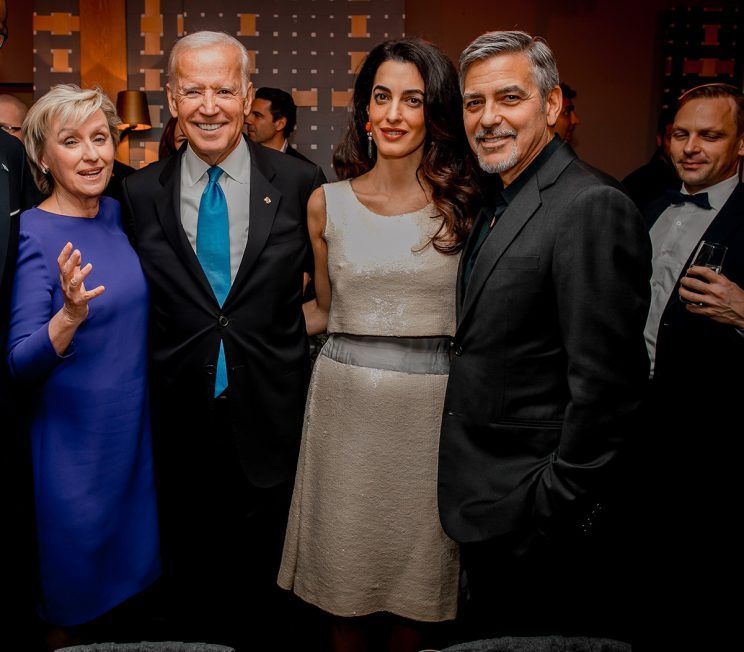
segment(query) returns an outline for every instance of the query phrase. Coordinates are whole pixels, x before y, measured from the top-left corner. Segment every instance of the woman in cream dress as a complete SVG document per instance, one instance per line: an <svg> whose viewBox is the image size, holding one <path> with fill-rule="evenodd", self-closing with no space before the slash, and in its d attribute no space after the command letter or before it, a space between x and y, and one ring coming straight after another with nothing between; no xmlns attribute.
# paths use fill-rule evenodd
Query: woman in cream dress
<svg viewBox="0 0 744 652"><path fill-rule="evenodd" d="M308 208L309 229L314 252L317 301L306 314L309 333L329 331L329 339L316 361L308 397L302 446L278 584L334 616L333 641L335 650L363 650L373 637L398 650L420 650L424 623L451 620L456 616L459 571L457 546L442 532L437 511L437 458L440 422L449 363L449 342L455 328L455 290L459 252L469 227L467 161L456 72L447 58L435 47L417 39L385 42L371 51L356 79L352 122L334 158L340 182L325 185L311 196Z"/></svg>

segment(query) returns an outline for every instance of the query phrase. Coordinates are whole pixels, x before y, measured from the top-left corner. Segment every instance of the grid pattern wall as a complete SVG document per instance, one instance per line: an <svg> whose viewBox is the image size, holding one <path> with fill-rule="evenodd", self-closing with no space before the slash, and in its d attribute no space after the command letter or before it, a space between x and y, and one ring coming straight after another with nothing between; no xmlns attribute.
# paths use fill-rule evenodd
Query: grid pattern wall
<svg viewBox="0 0 744 652"><path fill-rule="evenodd" d="M172 44L180 37L199 30L223 31L234 36L244 44L251 56L253 86L273 86L291 92L298 107L297 127L292 140L297 149L323 167L329 178L333 177L330 165L333 150L348 122L348 110L355 71L371 47L388 38L401 37L404 31L404 0L211 0L127 0L127 50L128 88L147 91L153 127L152 131L131 135L130 163L136 167L155 161L162 127L169 117L165 91L167 80L167 57Z"/></svg>
<svg viewBox="0 0 744 652"><path fill-rule="evenodd" d="M728 7L712 6L687 6L681 5L665 13L662 21L666 27L663 41L664 71L662 107L666 108L674 105L677 97L687 90L701 84L721 82L735 85L742 89L744 83L744 8L737 6Z"/></svg>
<svg viewBox="0 0 744 652"><path fill-rule="evenodd" d="M46 93L52 85L64 83L80 84L80 33L79 0L34 0L33 35L34 95L35 99Z"/></svg>

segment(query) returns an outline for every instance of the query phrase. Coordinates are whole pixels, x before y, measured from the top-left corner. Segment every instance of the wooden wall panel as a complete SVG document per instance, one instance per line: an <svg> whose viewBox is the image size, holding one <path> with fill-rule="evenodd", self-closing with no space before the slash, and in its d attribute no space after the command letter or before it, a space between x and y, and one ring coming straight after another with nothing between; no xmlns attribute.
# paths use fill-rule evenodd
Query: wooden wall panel
<svg viewBox="0 0 744 652"><path fill-rule="evenodd" d="M80 24L80 69L81 85L85 87L98 86L115 102L118 91L127 89L126 34L126 0L80 0L79 8Z"/></svg>

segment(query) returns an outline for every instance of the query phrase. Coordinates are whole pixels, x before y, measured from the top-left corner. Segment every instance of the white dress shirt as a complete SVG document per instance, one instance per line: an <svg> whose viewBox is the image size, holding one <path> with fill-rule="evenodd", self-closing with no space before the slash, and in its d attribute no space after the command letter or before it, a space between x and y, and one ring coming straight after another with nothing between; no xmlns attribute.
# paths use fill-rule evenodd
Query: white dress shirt
<svg viewBox="0 0 744 652"><path fill-rule="evenodd" d="M683 267L706 231L734 190L738 183L738 176L735 175L704 190L707 194L711 208L706 209L689 202L671 205L662 213L654 224L650 232L653 251L651 287L651 303L644 334L651 365L651 376L653 377L657 336L661 318L674 288L683 271ZM682 194L689 194L683 186L681 190Z"/></svg>
<svg viewBox="0 0 744 652"><path fill-rule="evenodd" d="M219 166L223 171L217 182L224 193L228 209L230 253L231 283L234 282L248 240L250 195L250 151L245 141L241 138L239 144ZM183 157L181 171L181 197L180 201L181 223L192 247L196 253L196 243L199 205L208 181L208 171L211 166L196 155L189 143Z"/></svg>

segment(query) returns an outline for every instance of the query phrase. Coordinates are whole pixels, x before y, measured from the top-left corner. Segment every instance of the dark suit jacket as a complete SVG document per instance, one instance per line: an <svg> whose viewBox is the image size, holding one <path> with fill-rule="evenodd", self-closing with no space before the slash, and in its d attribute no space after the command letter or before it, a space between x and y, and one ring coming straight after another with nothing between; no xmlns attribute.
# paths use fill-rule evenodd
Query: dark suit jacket
<svg viewBox="0 0 744 652"><path fill-rule="evenodd" d="M17 139L3 132L0 135L0 302L2 317L5 321L18 241L19 215L21 211L30 208L27 198L27 191L30 182L24 148Z"/></svg>
<svg viewBox="0 0 744 652"><path fill-rule="evenodd" d="M458 542L480 542L511 534L515 540L535 534L549 536L591 525L589 516L611 486L613 463L630 433L649 370L642 332L649 302L650 244L638 211L624 193L597 176L565 143L550 157L512 201L481 248L466 291L458 284L458 318L441 435L439 470L439 506L444 530ZM473 237L462 255L465 261Z"/></svg>
<svg viewBox="0 0 744 652"><path fill-rule="evenodd" d="M17 398L12 394L7 370L5 349L8 326L8 310L17 253L20 213L32 206L35 188L26 164L25 153L20 141L0 130L0 353L0 413L2 421L3 443L0 458L0 494L2 501L0 512L13 534L6 539L5 554L11 561L6 580L7 594L13 596L6 614L8 626L4 637L10 647L20 649L28 645L34 614L35 572L34 520L30 455L30 443L18 427L22 411Z"/></svg>
<svg viewBox="0 0 744 652"><path fill-rule="evenodd" d="M303 161L313 164L315 163L305 156L296 149L291 146L289 143L287 149L284 153L288 155Z"/></svg>
<svg viewBox="0 0 744 652"><path fill-rule="evenodd" d="M306 211L309 194L319 185L320 169L247 141L251 151L250 216L248 241L240 267L224 305L220 307L180 223L180 175L183 150L124 179L123 193L133 225L134 239L151 291L151 338L155 433L164 459L177 466L179 451L197 452L210 441L212 394L219 344L223 340L228 368L229 403L239 430L234 446L248 480L258 487L271 487L292 479L301 429L308 362L307 341L301 308L302 290L302 267L308 245Z"/></svg>
<svg viewBox="0 0 744 652"><path fill-rule="evenodd" d="M724 649L736 634L737 613L727 591L721 588L722 581L733 587L741 583L741 537L737 514L741 506L742 402L742 375L744 368L744 338L733 326L721 324L707 317L691 313L679 299L679 278L662 314L657 337L654 374L644 412L645 431L638 485L637 511L642 524L644 555L640 569L651 583L641 612L649 614L650 623L643 628L651 638L643 649ZM721 272L744 289L744 184L739 184L701 238L729 246ZM669 203L661 200L649 206L645 214L649 229ZM671 643L667 637L670 632L682 641Z"/></svg>

